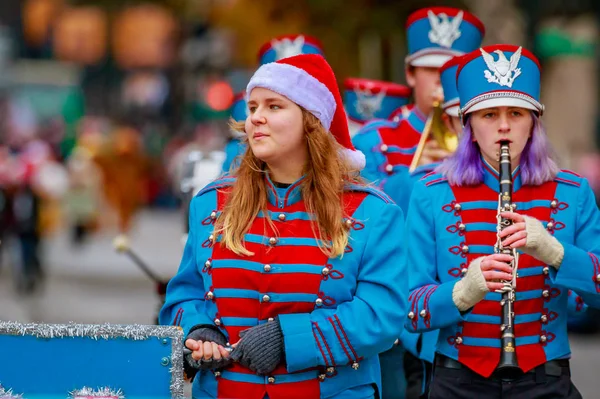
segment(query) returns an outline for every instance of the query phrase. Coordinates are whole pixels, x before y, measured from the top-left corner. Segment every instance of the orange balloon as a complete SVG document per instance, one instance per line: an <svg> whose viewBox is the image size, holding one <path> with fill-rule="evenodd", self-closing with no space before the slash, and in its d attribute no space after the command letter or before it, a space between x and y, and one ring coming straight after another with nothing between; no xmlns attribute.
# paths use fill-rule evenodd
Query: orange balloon
<svg viewBox="0 0 600 399"><path fill-rule="evenodd" d="M172 14L160 6L146 4L142 5L129 7L122 11L115 21L113 33L113 45L115 58L120 66L126 68L151 67L168 67L173 62L175 55L175 41L177 30L177 22Z"/></svg>
<svg viewBox="0 0 600 399"><path fill-rule="evenodd" d="M46 42L53 22L62 5L63 0L26 0L23 6L23 28L25 39L29 45L40 47Z"/></svg>
<svg viewBox="0 0 600 399"><path fill-rule="evenodd" d="M217 81L209 85L206 91L205 97L205 101L208 106L214 110L219 111L223 111L228 109L231 105L233 101L234 97L234 93L231 87L228 82L222 81Z"/></svg>
<svg viewBox="0 0 600 399"><path fill-rule="evenodd" d="M62 60L75 62L89 65L97 63L105 56L107 49L107 17L104 11L99 8L98 7L80 7L68 9L62 13L56 22L54 33L54 52L57 58Z"/></svg>

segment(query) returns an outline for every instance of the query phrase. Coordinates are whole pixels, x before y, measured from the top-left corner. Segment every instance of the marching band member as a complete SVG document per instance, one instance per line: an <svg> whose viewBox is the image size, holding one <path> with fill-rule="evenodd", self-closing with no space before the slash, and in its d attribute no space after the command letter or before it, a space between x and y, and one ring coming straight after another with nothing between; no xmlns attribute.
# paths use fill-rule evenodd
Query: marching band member
<svg viewBox="0 0 600 399"><path fill-rule="evenodd" d="M408 106L412 90L406 86L390 82L361 78L347 78L344 82L344 104L348 120L349 127L351 138L367 123L373 120L379 121L393 118L396 112L400 112Z"/></svg>
<svg viewBox="0 0 600 399"><path fill-rule="evenodd" d="M406 168L410 165L426 121L433 108L433 103L439 98L440 77L439 68L452 57L472 51L480 46L485 30L483 24L478 18L466 11L448 7L431 7L421 9L411 14L406 23L409 54L406 59L406 81L412 89L415 105L407 115L398 121L390 121L385 124L368 125L353 138L353 145L365 154L368 163L361 174L368 180L378 184L384 179ZM426 148L426 156L446 155L436 149Z"/></svg>
<svg viewBox="0 0 600 399"><path fill-rule="evenodd" d="M352 146L336 78L324 58L318 55L299 55L261 66L251 79L246 91L250 115L244 123L234 125L247 134L249 146L237 170L203 189L192 201L190 209L190 232L179 271L169 284L165 305L160 314L161 323L181 326L187 338L185 344L193 352L185 356L188 375L196 374L193 387L193 397L270 399L311 398L375 398L380 390L380 368L377 354L389 347L402 330L406 312L405 261L402 212L385 194L360 182L359 171L364 165L364 156ZM224 348L233 343L231 354Z"/></svg>
<svg viewBox="0 0 600 399"><path fill-rule="evenodd" d="M416 184L411 199L407 228L410 292L407 328L414 331L439 330L433 379L429 398L559 398L582 398L570 379L569 361L570 353L566 330L568 289L575 290L589 305L600 304L600 248L597 238L600 234L600 214L587 181L572 172L559 170L550 155L549 144L540 119L543 108L539 101L540 69L538 60L527 50L512 45L494 45L477 50L464 57L458 70L457 79L464 128L458 150L439 167Z"/></svg>
<svg viewBox="0 0 600 399"><path fill-rule="evenodd" d="M398 183L391 183L391 191L410 190L410 179L408 168L414 157L428 118L434 111L434 103L440 100L440 68L452 58L474 50L479 47L485 32L484 26L478 18L466 11L454 8L442 7L431 7L418 10L409 16L406 24L409 55L406 59L406 81L413 90L414 104L407 116L385 123L368 125L352 139L355 147L365 153L367 164L362 174L366 179L374 182L382 187L387 187L386 179L397 179ZM407 383L406 398L417 398L426 393L426 388L430 373L435 337L432 332L428 345L420 334L405 334L398 341L407 350L405 354L398 345L381 355L383 388L383 399L404 399L404 393L397 384L400 379L400 365L404 364ZM426 165L449 156L448 152L436 145L434 139L426 142L419 164ZM451 98L453 90L449 89L447 104L452 104ZM446 83L451 86L450 71L446 76ZM410 193L407 197L400 204L406 206ZM403 362L398 358L404 356Z"/></svg>
<svg viewBox="0 0 600 399"><path fill-rule="evenodd" d="M438 337L437 331L430 331L422 334L404 331L398 342L400 345L380 355L382 366L383 394L384 399L417 398L426 394ZM457 56L446 62L440 69L441 83L445 99L442 107L443 111L442 120L448 130L459 136L462 129L458 115L459 105L458 92L456 86L456 73L461 56ZM432 159L412 172L405 168L382 181L382 189L407 213L410 196L415 182L435 169L440 164ZM402 373L405 373L408 387L403 391L399 384L402 380ZM402 347L407 352L401 360ZM401 393L406 392L406 397ZM435 149L435 145L429 147ZM406 365L406 371L404 367L404 361Z"/></svg>
<svg viewBox="0 0 600 399"><path fill-rule="evenodd" d="M461 57L457 56L447 61L440 69L440 79L444 97L442 120L446 128L450 133L460 136L462 130L462 126L459 117L459 99L456 84L456 74ZM399 173L393 175L382 181L382 188L403 210L406 214L408 208L410 196L414 183L428 173L434 170L441 163L433 159L423 161L429 163L424 163L412 172L405 169ZM433 149L436 143L431 143Z"/></svg>
<svg viewBox="0 0 600 399"><path fill-rule="evenodd" d="M445 63L440 69L441 82L445 99L442 107L443 111L442 120L448 130L459 137L462 132L462 127L459 115L459 96L456 81L456 75L462 56L457 56ZM400 173L393 175L383 183L383 190L403 209L404 213L408 213L410 196L415 183L427 174L433 172L440 164L439 161L422 165L410 174L407 169ZM417 356L426 363L427 367L433 362L438 335L437 330L424 333L421 339L421 348L420 353L416 353L416 345L409 345L409 343L415 343L419 337L406 331L402 337L401 341L413 355ZM568 301L568 313L570 317L576 317L584 313L587 307L580 296L569 292Z"/></svg>
<svg viewBox="0 0 600 399"><path fill-rule="evenodd" d="M289 57L302 54L315 54L324 55L323 46L319 40L312 36L301 34L291 34L276 37L263 44L259 50L258 55L259 65L274 62ZM243 139L244 135L238 132L232 131L231 136L225 148L226 157L222 167L223 172L228 173L233 165L235 167L239 166L239 161L246 148L246 144ZM248 116L247 105L245 101L245 92L241 92L235 96L231 109L231 119L236 122L244 122Z"/></svg>

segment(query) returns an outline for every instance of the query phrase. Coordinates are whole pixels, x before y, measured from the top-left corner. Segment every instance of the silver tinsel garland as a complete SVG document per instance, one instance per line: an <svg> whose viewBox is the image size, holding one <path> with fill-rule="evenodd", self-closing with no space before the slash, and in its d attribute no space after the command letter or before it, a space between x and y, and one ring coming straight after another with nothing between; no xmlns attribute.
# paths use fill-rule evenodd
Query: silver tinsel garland
<svg viewBox="0 0 600 399"><path fill-rule="evenodd" d="M125 399L125 397L120 389L116 391L111 389L107 387L95 390L91 388L87 387L83 387L83 388L69 393L69 399L82 399L98 397L104 398L108 398Z"/></svg>
<svg viewBox="0 0 600 399"><path fill-rule="evenodd" d="M171 382L170 389L172 397L176 399L184 398L183 357L183 332L179 327L147 325L115 325L106 323L97 325L93 324L78 324L73 322L66 324L51 324L21 323L6 321L0 321L0 335L29 336L46 339L53 338L80 337L89 338L97 340L101 339L124 338L132 340L146 340L152 338L171 339ZM1 394L0 390L0 399L4 399Z"/></svg>
<svg viewBox="0 0 600 399"><path fill-rule="evenodd" d="M0 399L22 399L22 395L17 395L13 393L11 389L7 390L1 386L0 387Z"/></svg>

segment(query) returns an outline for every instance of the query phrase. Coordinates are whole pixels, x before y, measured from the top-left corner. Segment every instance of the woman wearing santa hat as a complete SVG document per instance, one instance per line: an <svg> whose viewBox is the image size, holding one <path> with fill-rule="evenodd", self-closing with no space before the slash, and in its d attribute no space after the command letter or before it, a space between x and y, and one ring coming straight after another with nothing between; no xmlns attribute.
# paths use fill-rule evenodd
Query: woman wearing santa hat
<svg viewBox="0 0 600 399"><path fill-rule="evenodd" d="M308 398L370 398L378 396L380 371L377 354L389 348L401 331L406 312L405 257L403 246L402 212L385 194L363 184L358 176L365 157L353 148L335 76L326 61L320 55L299 55L261 66L246 87L249 117L234 127L245 132L249 145L235 174L212 183L199 192L190 205L190 232L178 274L170 281L160 323L182 326L186 339L185 367L188 377L195 375L192 397L273 399Z"/></svg>

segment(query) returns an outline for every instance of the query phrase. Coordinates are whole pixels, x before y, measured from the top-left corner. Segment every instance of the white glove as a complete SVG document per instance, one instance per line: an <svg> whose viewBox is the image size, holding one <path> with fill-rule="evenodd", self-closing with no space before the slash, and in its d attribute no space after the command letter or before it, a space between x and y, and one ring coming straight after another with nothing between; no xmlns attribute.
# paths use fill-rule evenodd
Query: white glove
<svg viewBox="0 0 600 399"><path fill-rule="evenodd" d="M543 227L542 223L538 220L528 216L524 216L526 227L527 236L526 245L522 249L523 252L545 263L558 269L562 262L564 255L564 248L562 244Z"/></svg>
<svg viewBox="0 0 600 399"><path fill-rule="evenodd" d="M460 311L466 311L482 300L489 291L487 287L486 281L481 270L481 263L484 258L483 256L472 261L469 265L465 277L458 281L455 285L452 292L452 300Z"/></svg>

